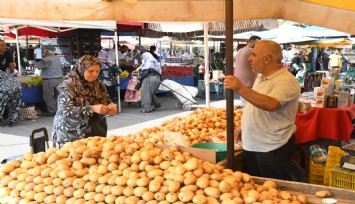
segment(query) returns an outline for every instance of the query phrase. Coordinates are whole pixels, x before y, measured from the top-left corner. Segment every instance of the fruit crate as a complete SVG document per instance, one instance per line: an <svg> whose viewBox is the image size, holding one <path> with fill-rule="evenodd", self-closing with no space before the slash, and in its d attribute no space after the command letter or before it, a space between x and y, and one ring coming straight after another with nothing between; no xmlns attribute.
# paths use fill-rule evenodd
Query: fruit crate
<svg viewBox="0 0 355 204"><path fill-rule="evenodd" d="M335 187L353 190L355 190L355 172L350 170L343 169L339 167L335 167L331 169L330 170L329 186Z"/></svg>
<svg viewBox="0 0 355 204"><path fill-rule="evenodd" d="M340 166L340 161L342 156L348 154L339 147L335 146L329 146L328 148L328 152L325 169L324 174L324 185L329 185L329 179L330 169L334 168L332 167Z"/></svg>
<svg viewBox="0 0 355 204"><path fill-rule="evenodd" d="M309 183L314 184L323 185L324 181L324 177L325 167L323 165L314 163L311 159L310 161L309 178Z"/></svg>

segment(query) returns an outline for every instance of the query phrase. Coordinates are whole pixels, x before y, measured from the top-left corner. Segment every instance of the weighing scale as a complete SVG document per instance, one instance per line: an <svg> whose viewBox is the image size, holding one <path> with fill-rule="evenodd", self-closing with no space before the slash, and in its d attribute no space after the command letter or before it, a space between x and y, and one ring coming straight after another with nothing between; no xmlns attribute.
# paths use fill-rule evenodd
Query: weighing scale
<svg viewBox="0 0 355 204"><path fill-rule="evenodd" d="M343 147L343 150L347 152L349 154L342 156L340 163L340 165L342 168L350 170L355 171L355 143L351 144L350 144Z"/></svg>

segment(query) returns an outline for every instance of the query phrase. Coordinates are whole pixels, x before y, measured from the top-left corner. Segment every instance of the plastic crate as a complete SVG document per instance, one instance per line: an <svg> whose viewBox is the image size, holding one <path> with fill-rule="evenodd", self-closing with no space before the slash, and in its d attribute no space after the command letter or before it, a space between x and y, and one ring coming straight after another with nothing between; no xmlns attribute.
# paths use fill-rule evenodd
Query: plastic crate
<svg viewBox="0 0 355 204"><path fill-rule="evenodd" d="M311 159L310 162L309 179L309 183L314 184L316 184L323 185L324 181L324 176L325 168L324 166L320 164L315 164Z"/></svg>
<svg viewBox="0 0 355 204"><path fill-rule="evenodd" d="M339 167L335 167L331 169L330 170L330 174L329 185L333 187L343 188L346 189L355 190L355 172L353 171L343 169Z"/></svg>
<svg viewBox="0 0 355 204"><path fill-rule="evenodd" d="M337 166L340 166L340 161L342 156L348 154L340 148L336 146L329 146L328 148L328 152L325 169L324 176L324 185L329 185L329 179L330 169Z"/></svg>

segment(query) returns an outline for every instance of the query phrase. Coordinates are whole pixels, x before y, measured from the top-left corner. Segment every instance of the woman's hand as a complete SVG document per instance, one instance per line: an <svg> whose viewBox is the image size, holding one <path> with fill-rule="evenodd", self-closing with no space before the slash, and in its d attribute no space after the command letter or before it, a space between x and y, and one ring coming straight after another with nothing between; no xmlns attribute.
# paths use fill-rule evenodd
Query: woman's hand
<svg viewBox="0 0 355 204"><path fill-rule="evenodd" d="M114 103L110 103L107 107L106 115L107 114L111 116L115 115L117 112L117 105Z"/></svg>
<svg viewBox="0 0 355 204"><path fill-rule="evenodd" d="M102 114L106 114L107 110L108 112L108 107L102 104L96 104L98 105L93 105L92 107L92 111L95 113Z"/></svg>
<svg viewBox="0 0 355 204"><path fill-rule="evenodd" d="M241 138L241 134L242 132L241 127L237 127L234 131L235 142L237 143L241 143L242 139Z"/></svg>

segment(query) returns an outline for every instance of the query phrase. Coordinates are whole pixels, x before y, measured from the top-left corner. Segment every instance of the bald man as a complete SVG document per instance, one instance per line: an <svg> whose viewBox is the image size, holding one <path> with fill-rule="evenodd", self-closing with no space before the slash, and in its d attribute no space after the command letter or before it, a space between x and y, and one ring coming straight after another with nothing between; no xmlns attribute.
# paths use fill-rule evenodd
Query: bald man
<svg viewBox="0 0 355 204"><path fill-rule="evenodd" d="M293 135L296 130L295 119L297 111L300 92L300 87L295 77L281 65L282 53L280 46L273 41L262 41L257 43L249 59L252 69L259 74L251 90L246 86L237 78L231 75L226 76L224 82L225 88L233 90L247 100L246 105L243 110L243 114L241 124L241 129L234 130L237 140L242 140L242 145L244 150L242 171L250 174L256 176L288 180L291 180L290 168L290 164L295 144Z"/></svg>

